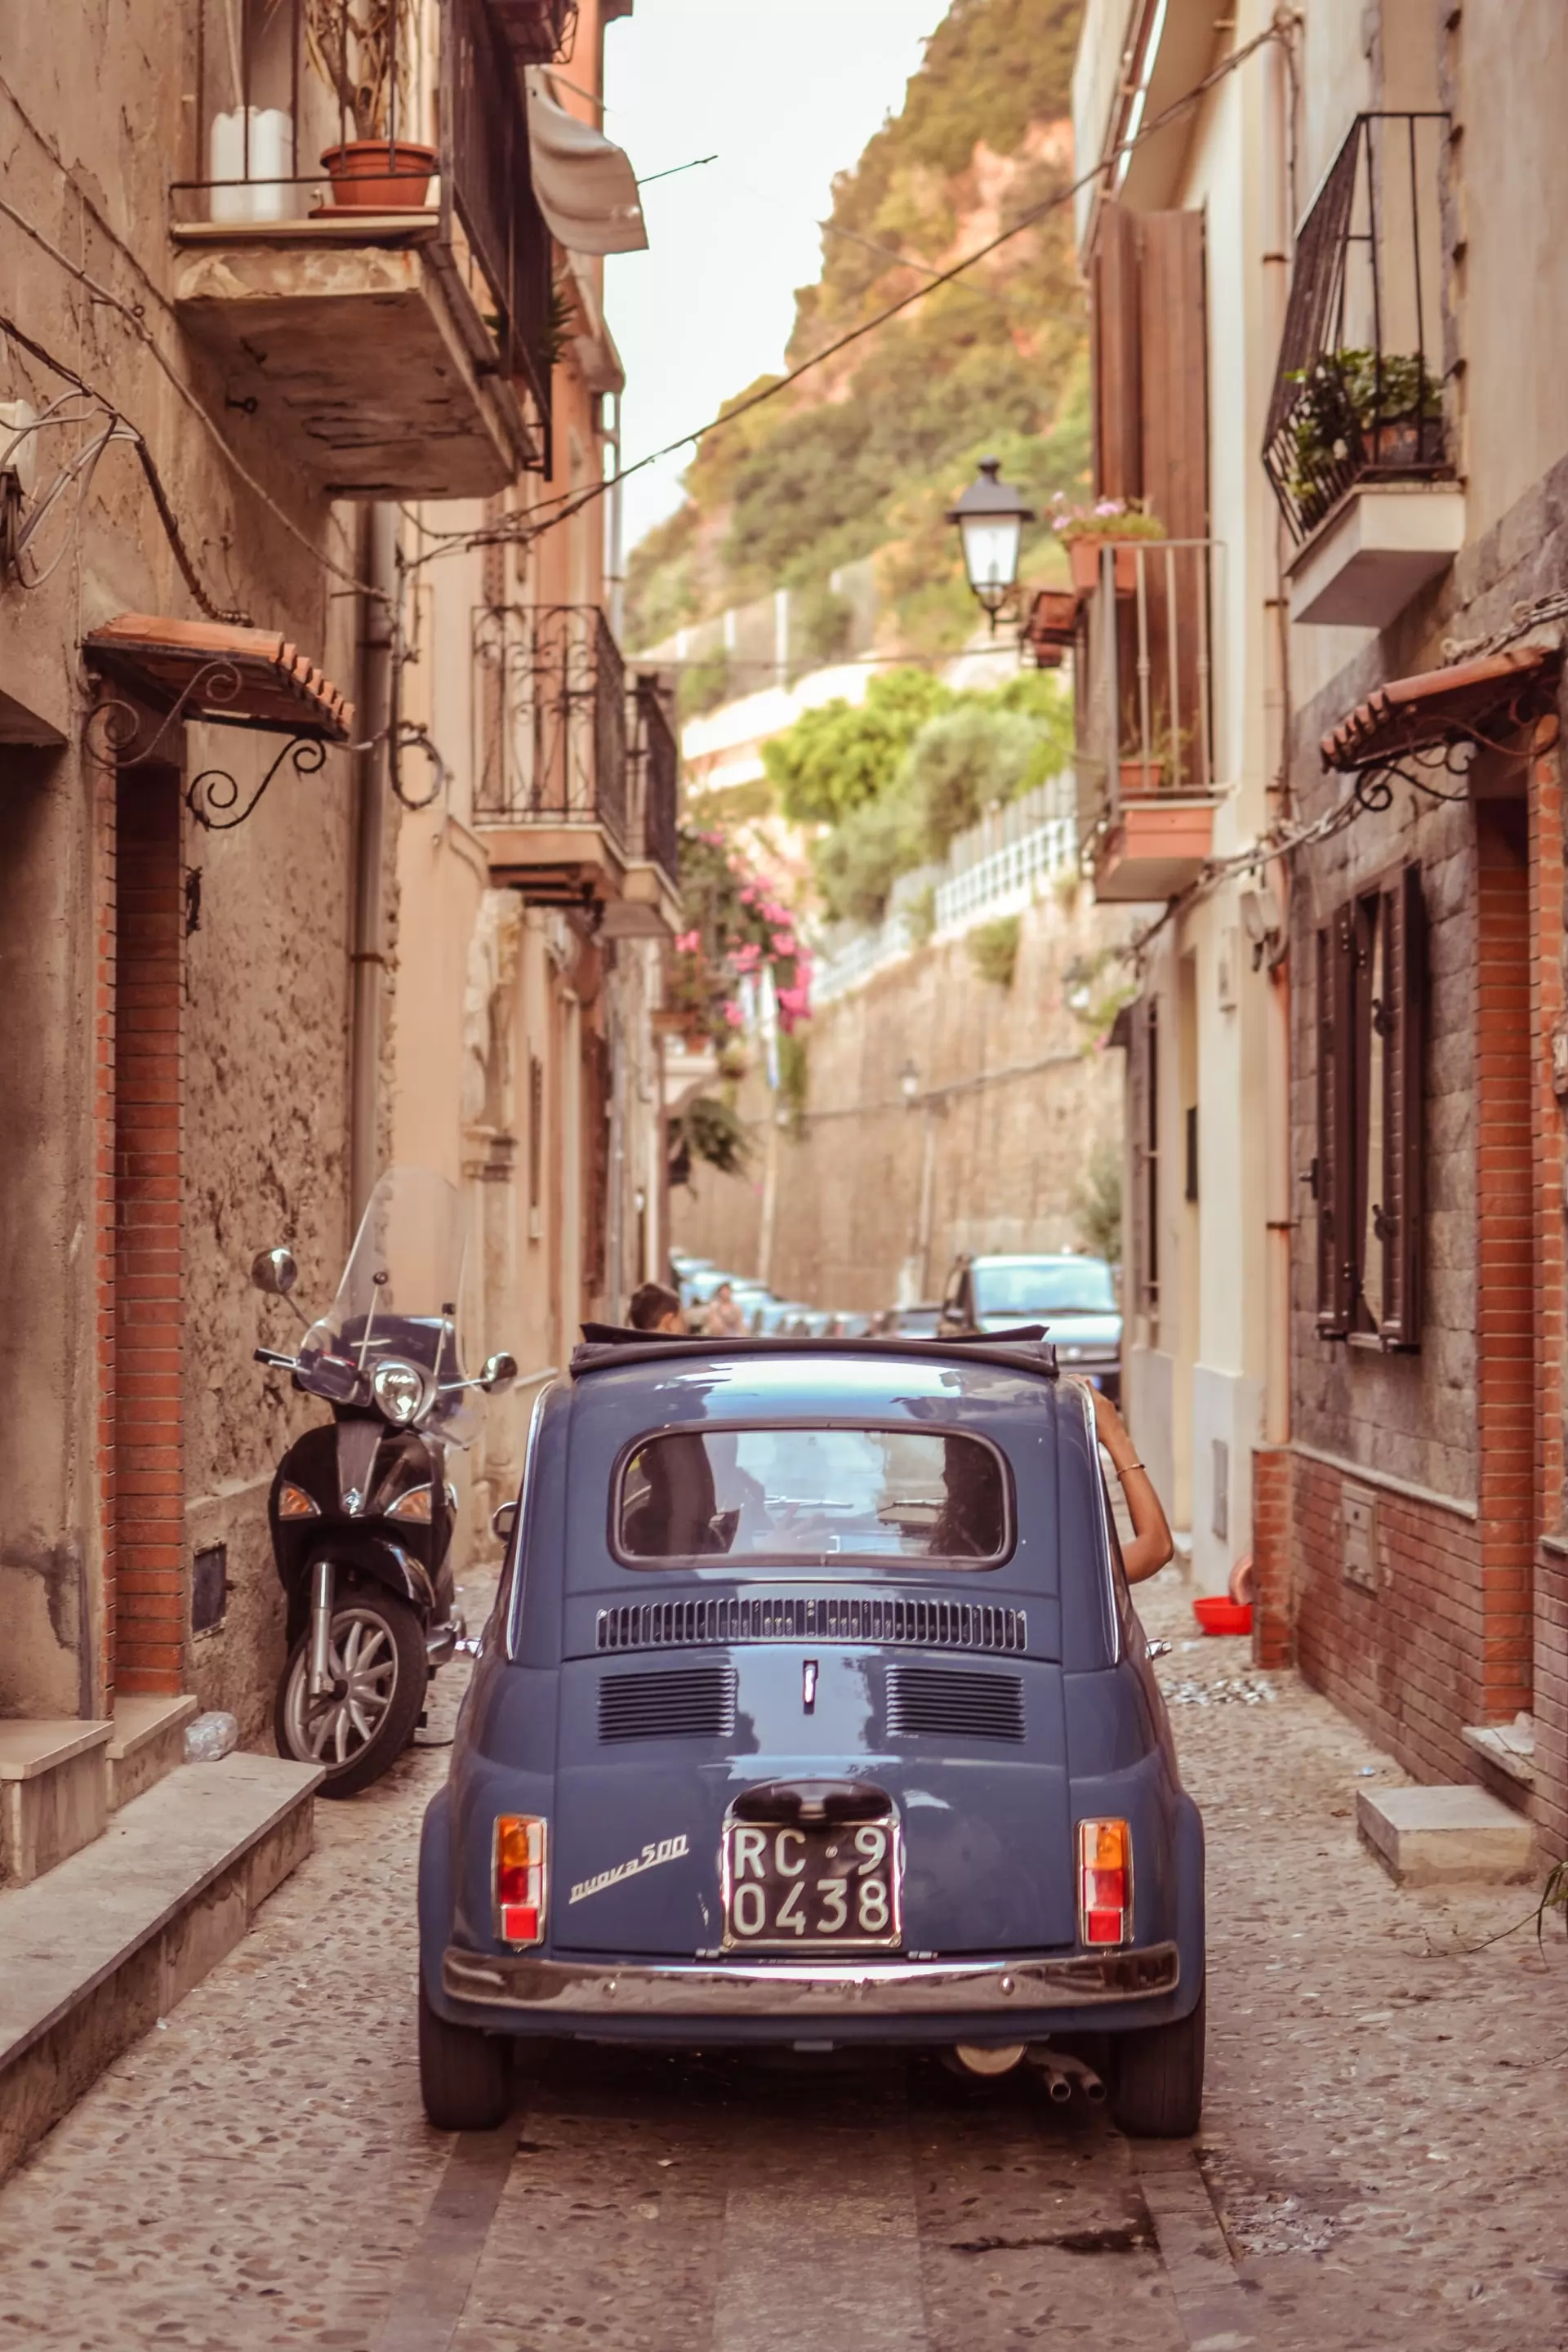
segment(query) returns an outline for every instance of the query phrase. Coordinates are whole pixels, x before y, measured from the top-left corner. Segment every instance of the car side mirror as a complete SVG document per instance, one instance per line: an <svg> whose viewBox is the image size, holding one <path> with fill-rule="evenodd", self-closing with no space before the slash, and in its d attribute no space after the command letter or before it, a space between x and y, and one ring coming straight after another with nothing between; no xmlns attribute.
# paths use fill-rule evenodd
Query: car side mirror
<svg viewBox="0 0 1568 2352"><path fill-rule="evenodd" d="M515 1500L501 1503L492 1513L490 1522L492 1533L503 1545L510 1542L515 1523L518 1506Z"/></svg>
<svg viewBox="0 0 1568 2352"><path fill-rule="evenodd" d="M298 1279L298 1266L291 1251L280 1246L258 1254L253 1261L250 1276L253 1286L265 1293L286 1298L295 1286Z"/></svg>
<svg viewBox="0 0 1568 2352"><path fill-rule="evenodd" d="M479 1377L479 1385L489 1394L503 1393L512 1386L518 1376L518 1366L514 1356L503 1351L493 1354L486 1360Z"/></svg>

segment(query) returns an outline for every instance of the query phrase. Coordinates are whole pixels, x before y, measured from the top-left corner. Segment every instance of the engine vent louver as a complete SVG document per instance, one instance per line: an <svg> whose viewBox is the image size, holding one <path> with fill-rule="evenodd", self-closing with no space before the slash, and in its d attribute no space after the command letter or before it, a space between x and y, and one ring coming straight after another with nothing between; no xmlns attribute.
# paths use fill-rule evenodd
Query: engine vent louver
<svg viewBox="0 0 1568 2352"><path fill-rule="evenodd" d="M1026 1612L998 1605L929 1599L816 1598L752 1595L630 1604L597 1612L596 1645L601 1652L725 1645L783 1640L818 1640L983 1653L1024 1654L1028 1643Z"/></svg>
<svg viewBox="0 0 1568 2352"><path fill-rule="evenodd" d="M736 1683L733 1670L726 1665L702 1665L689 1668L606 1675L599 1686L599 1731L601 1742L680 1738L727 1738L734 1732L736 1717Z"/></svg>
<svg viewBox="0 0 1568 2352"><path fill-rule="evenodd" d="M894 1736L945 1737L1021 1742L1025 1736L1023 1682L1018 1675L973 1673L897 1664L889 1668L887 1687L888 1729Z"/></svg>

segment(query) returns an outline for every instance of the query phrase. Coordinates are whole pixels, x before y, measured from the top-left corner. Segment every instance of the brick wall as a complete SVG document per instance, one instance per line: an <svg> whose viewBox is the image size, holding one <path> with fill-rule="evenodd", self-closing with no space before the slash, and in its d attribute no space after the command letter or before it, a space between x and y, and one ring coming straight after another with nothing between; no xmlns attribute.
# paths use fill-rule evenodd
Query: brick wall
<svg viewBox="0 0 1568 2352"><path fill-rule="evenodd" d="M1267 1669L1293 1664L1295 1647L1292 1594L1292 1458L1288 1447L1255 1447L1252 1479L1252 1528L1254 1582L1253 1652L1256 1664Z"/></svg>
<svg viewBox="0 0 1568 2352"><path fill-rule="evenodd" d="M120 1692L177 1692L183 1685L186 1622L183 1419L184 1297L181 1185L183 892L179 787L174 773L157 768L123 773L117 788L114 1032L114 1683Z"/></svg>

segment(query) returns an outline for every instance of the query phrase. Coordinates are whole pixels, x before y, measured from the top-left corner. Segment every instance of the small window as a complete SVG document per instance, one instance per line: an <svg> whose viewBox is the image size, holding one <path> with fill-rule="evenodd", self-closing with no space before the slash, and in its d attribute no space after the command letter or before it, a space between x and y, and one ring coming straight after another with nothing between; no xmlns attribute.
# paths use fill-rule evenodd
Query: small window
<svg viewBox="0 0 1568 2352"><path fill-rule="evenodd" d="M638 1444L625 1463L616 1508L616 1550L634 1567L724 1562L740 1570L796 1567L827 1570L925 1565L974 1569L996 1564L1009 1549L1008 1483L1002 1460L991 1445L973 1436L907 1429L777 1426L664 1433Z"/></svg>

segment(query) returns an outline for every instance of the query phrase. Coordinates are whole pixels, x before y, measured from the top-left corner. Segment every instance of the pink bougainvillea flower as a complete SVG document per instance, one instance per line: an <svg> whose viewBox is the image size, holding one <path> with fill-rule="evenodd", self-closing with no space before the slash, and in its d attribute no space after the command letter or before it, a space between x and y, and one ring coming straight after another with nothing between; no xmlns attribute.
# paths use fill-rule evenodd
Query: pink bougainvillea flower
<svg viewBox="0 0 1568 2352"><path fill-rule="evenodd" d="M674 942L677 951L685 954L695 954L700 949L701 941L700 932L695 929L679 936Z"/></svg>
<svg viewBox="0 0 1568 2352"><path fill-rule="evenodd" d="M743 1015L740 1004L732 1000L727 1000L723 1006L723 1016L730 1028L740 1028L743 1023Z"/></svg>

